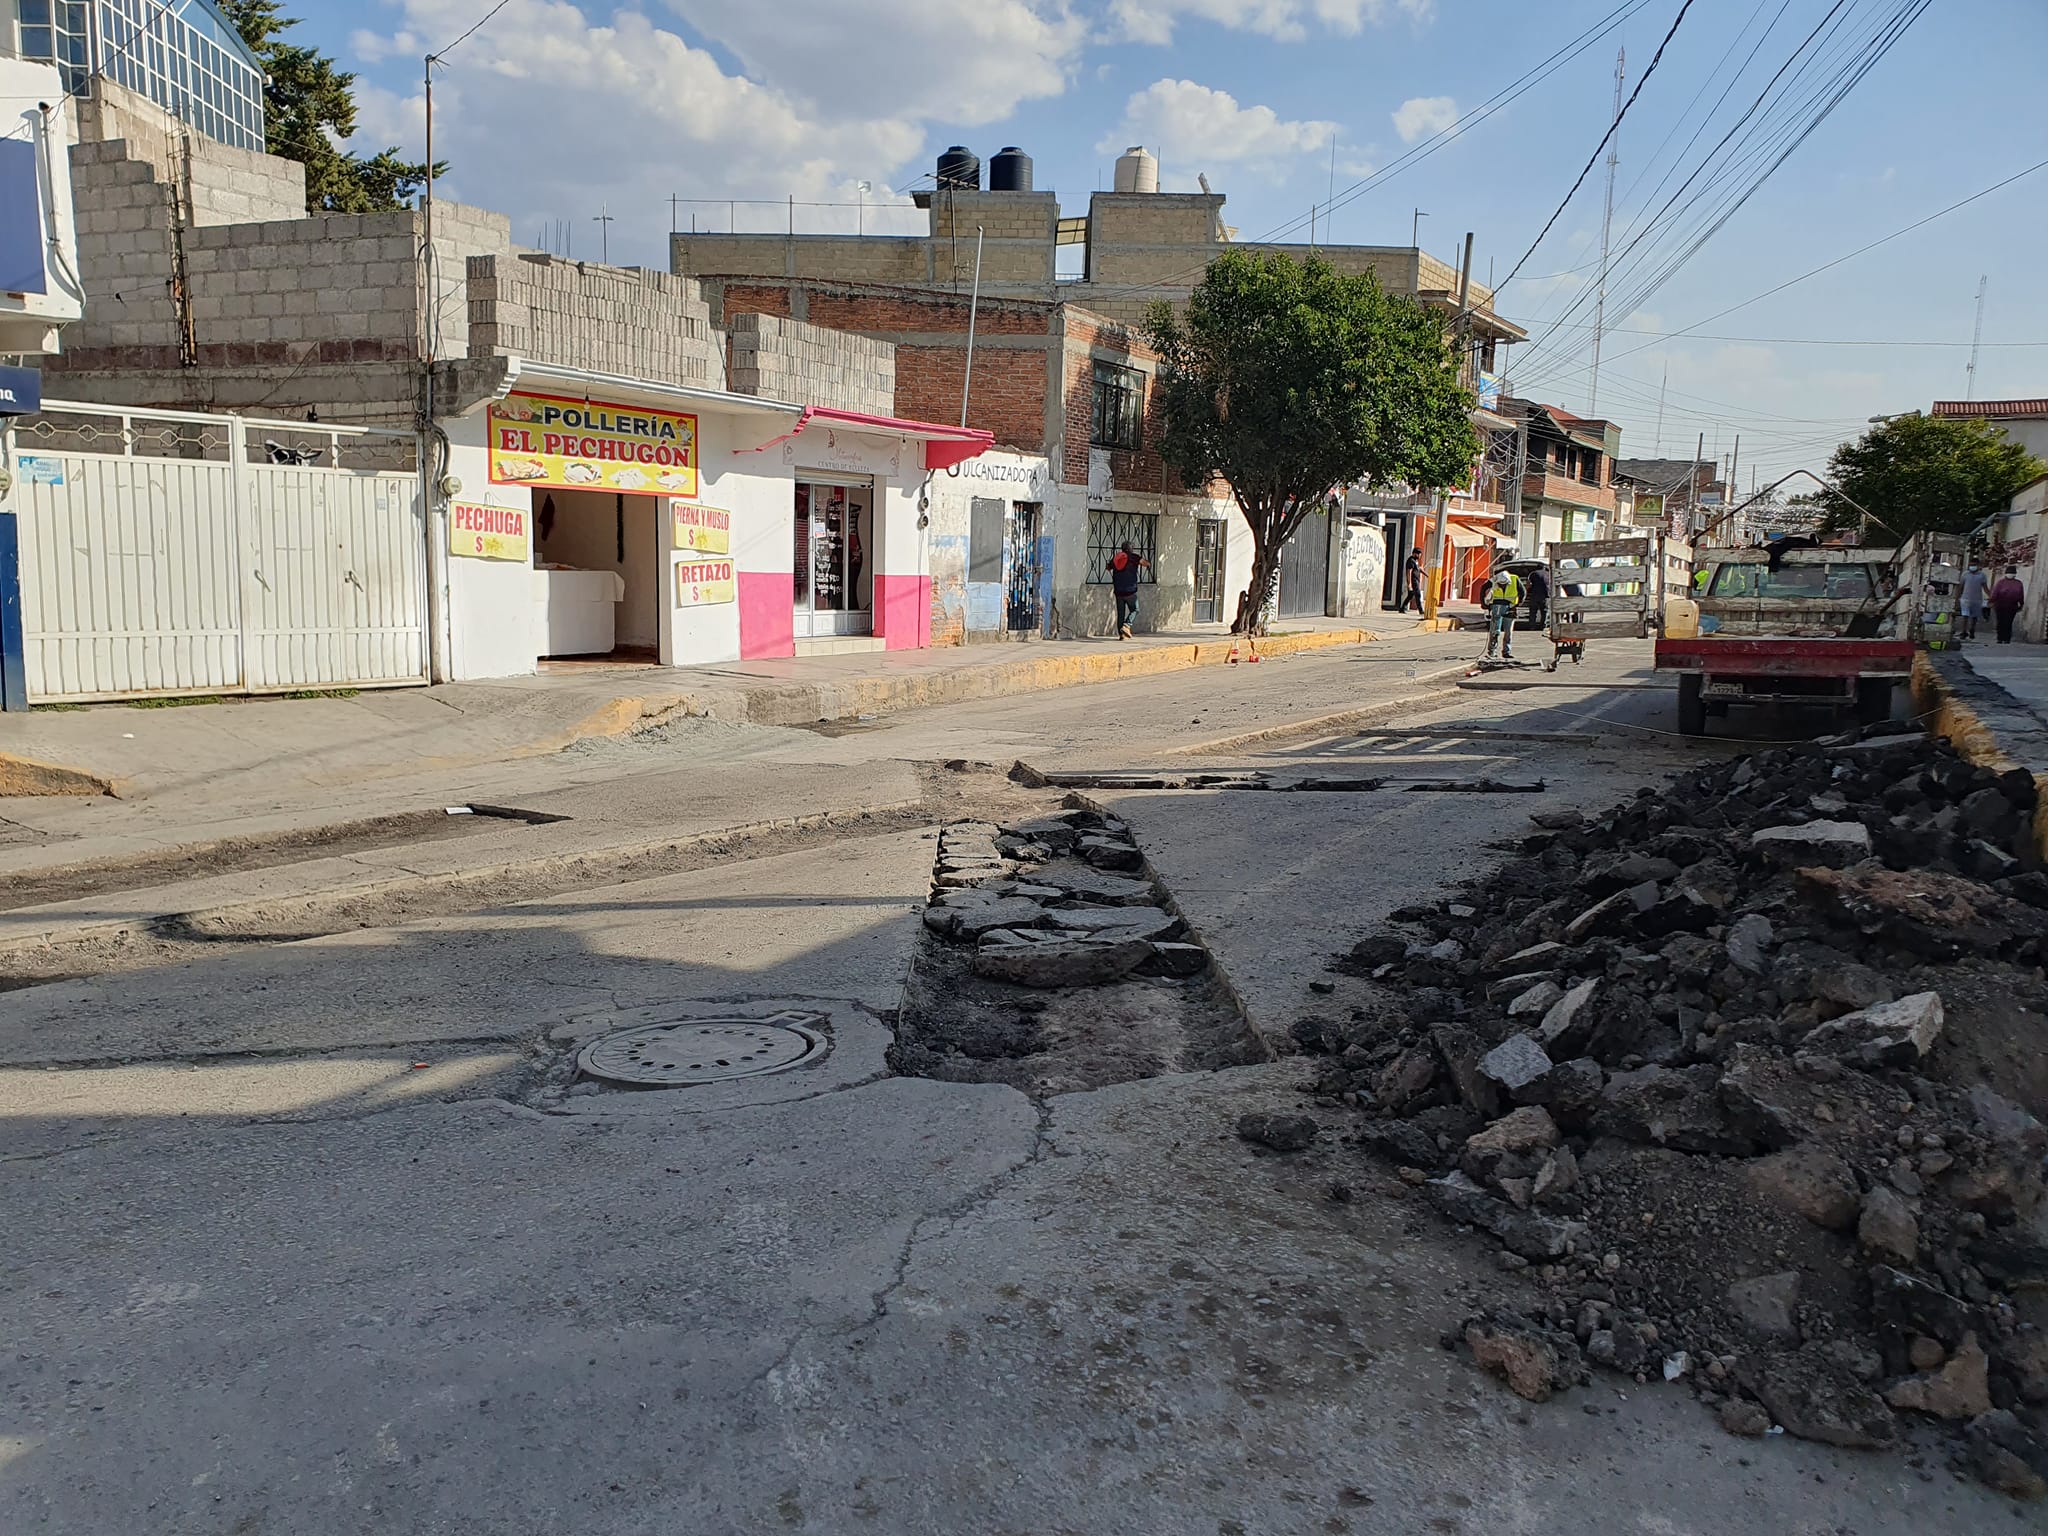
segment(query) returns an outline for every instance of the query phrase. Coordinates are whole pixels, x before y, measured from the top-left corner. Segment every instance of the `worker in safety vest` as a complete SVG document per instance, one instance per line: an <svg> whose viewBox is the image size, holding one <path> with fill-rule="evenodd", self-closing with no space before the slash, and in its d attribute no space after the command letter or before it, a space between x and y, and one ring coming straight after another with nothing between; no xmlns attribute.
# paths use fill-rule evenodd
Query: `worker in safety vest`
<svg viewBox="0 0 2048 1536"><path fill-rule="evenodd" d="M1524 597L1521 580L1511 571L1503 567L1495 571L1483 595L1482 602L1489 618L1489 639L1487 658L1494 657L1497 646L1502 659L1512 659L1511 640L1515 616Z"/></svg>

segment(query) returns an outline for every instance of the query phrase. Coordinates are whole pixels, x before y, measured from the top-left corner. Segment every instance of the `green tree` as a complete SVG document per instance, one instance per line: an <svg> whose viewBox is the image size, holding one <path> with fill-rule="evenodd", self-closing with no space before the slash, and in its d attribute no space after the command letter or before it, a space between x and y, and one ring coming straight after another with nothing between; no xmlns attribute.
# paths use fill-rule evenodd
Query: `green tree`
<svg viewBox="0 0 2048 1536"><path fill-rule="evenodd" d="M1387 295L1371 274L1345 275L1315 255L1299 262L1279 252L1229 252L1213 262L1180 317L1164 302L1152 305L1144 328L1162 359L1158 391L1164 414L1163 456L1190 487L1226 481L1255 538L1253 566L1232 625L1237 633L1260 633L1284 543L1333 491L1357 482L1381 489L1398 481L1431 490L1463 481L1480 448L1469 417L1474 397L1460 385L1442 314L1408 298Z"/></svg>
<svg viewBox="0 0 2048 1536"><path fill-rule="evenodd" d="M354 74L336 69L333 60L313 49L286 44L280 36L298 21L281 13L281 0L222 0L222 8L256 55L267 76L265 95L266 142L270 153L298 161L305 166L308 212L372 212L405 208L426 180L426 164L403 161L394 147L367 158L347 153L337 145L355 132ZM444 163L435 165L435 176L446 173Z"/></svg>
<svg viewBox="0 0 2048 1536"><path fill-rule="evenodd" d="M1990 423L1980 420L1928 416L1917 413L1891 417L1833 453L1829 465L1833 486L1799 500L1820 509L1825 529L1858 527L1866 512L1886 538L1902 541L1923 530L1964 534L2007 505L2016 491L2048 471L2048 467Z"/></svg>

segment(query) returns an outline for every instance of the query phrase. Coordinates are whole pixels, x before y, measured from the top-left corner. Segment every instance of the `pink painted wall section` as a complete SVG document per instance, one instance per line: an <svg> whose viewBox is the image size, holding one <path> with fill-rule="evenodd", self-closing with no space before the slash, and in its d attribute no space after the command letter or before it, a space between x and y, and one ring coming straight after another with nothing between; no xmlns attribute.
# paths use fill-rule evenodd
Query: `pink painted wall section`
<svg viewBox="0 0 2048 1536"><path fill-rule="evenodd" d="M911 649L929 647L933 582L928 575L893 575L877 573L874 579L874 631L885 640L885 649Z"/></svg>
<svg viewBox="0 0 2048 1536"><path fill-rule="evenodd" d="M753 572L737 571L741 658L746 659L793 656L794 652L793 620L794 576L788 569L780 572Z"/></svg>

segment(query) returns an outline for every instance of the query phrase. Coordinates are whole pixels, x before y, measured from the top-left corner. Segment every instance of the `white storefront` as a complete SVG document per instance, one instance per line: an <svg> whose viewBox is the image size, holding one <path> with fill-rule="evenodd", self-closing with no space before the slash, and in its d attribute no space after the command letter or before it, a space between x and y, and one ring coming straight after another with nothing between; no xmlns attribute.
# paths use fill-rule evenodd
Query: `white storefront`
<svg viewBox="0 0 2048 1536"><path fill-rule="evenodd" d="M854 648L914 648L931 643L930 543L918 503L935 471L986 446L987 434L693 388L664 385L507 358L494 392L441 421L448 447L436 498L435 584L446 640L445 675L460 679L523 674L550 658L580 657L673 666Z"/></svg>

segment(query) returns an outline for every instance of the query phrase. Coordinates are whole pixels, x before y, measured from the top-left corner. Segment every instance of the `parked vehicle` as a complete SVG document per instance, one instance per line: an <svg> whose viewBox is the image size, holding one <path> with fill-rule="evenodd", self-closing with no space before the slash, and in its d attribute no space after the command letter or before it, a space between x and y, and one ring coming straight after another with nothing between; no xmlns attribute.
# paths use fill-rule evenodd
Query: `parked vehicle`
<svg viewBox="0 0 2048 1536"><path fill-rule="evenodd" d="M1678 674L1678 730L1687 735L1704 735L1708 718L1724 716L1736 705L1795 705L1850 713L1867 724L1890 715L1898 689L1911 678L1914 653L1928 635L1953 633L1954 591L1961 572L1961 539L1924 534L1902 550L1812 546L1702 551L1696 567L1709 573L1690 596L1670 600L1655 651L1655 667Z"/></svg>

